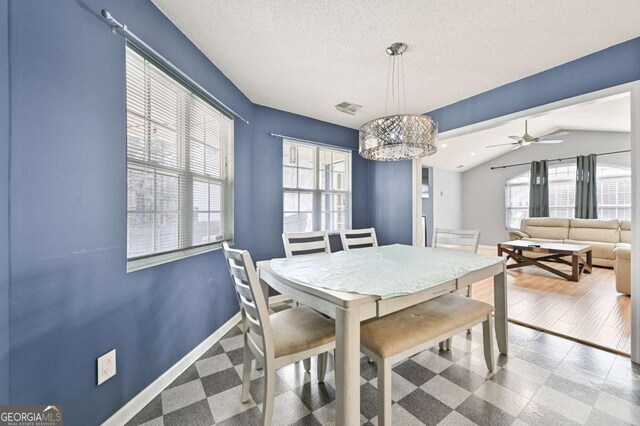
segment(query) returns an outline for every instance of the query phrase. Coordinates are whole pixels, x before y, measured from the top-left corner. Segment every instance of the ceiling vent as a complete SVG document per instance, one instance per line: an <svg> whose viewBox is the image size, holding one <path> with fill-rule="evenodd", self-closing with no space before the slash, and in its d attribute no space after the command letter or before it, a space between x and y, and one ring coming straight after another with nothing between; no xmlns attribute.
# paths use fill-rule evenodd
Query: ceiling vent
<svg viewBox="0 0 640 426"><path fill-rule="evenodd" d="M348 102L344 101L334 106L337 110L347 114L354 115L355 115L358 109L363 108L361 107L363 106Z"/></svg>

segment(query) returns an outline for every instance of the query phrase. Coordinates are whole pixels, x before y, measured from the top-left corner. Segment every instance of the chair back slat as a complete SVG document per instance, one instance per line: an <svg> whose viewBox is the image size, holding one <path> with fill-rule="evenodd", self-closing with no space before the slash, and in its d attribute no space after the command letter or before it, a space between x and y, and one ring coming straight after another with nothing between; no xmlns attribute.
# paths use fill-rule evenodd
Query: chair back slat
<svg viewBox="0 0 640 426"><path fill-rule="evenodd" d="M351 249L369 247L377 247L378 245L376 234L374 228L367 228L365 229L341 230L340 233L343 249L346 251Z"/></svg>
<svg viewBox="0 0 640 426"><path fill-rule="evenodd" d="M256 273L255 267L248 251L232 249L224 242L223 249L238 300L248 340L253 342L254 353L258 351L257 355L263 357L265 353L273 353L273 345L269 315L268 306ZM254 337L249 336L253 333Z"/></svg>
<svg viewBox="0 0 640 426"><path fill-rule="evenodd" d="M465 249L473 252L477 252L479 242L480 230L458 230L452 229L436 228L433 241L433 247L444 247Z"/></svg>
<svg viewBox="0 0 640 426"><path fill-rule="evenodd" d="M286 256L287 257L291 257L299 255L321 253L331 253L327 232L297 232L295 233L283 233L282 235Z"/></svg>

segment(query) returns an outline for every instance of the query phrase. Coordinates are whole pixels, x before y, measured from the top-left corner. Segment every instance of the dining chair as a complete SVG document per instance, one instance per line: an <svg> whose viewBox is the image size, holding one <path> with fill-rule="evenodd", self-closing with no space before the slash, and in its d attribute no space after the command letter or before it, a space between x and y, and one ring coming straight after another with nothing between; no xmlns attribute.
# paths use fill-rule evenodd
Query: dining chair
<svg viewBox="0 0 640 426"><path fill-rule="evenodd" d="M244 363L243 367L241 399L243 403L248 402L252 363L253 358L262 365L264 372L264 400L262 412L263 425L270 425L272 421L275 392L275 370L285 366L318 355L317 373L319 382L323 382L326 372L328 351L335 350L335 324L308 307L295 307L269 315L267 300L258 279L255 267L248 251L233 249L223 242L223 250L240 305L244 339Z"/></svg>
<svg viewBox="0 0 640 426"><path fill-rule="evenodd" d="M329 241L327 233L323 231L319 231L317 232L291 232L282 234L286 257L291 257L299 255L319 253L331 253Z"/></svg>
<svg viewBox="0 0 640 426"><path fill-rule="evenodd" d="M480 230L460 230L454 229L436 228L434 234L432 247L443 247L464 250L477 253L479 242ZM451 348L451 339L449 339L445 342L440 342L440 348L448 350ZM467 297L472 297L472 285L469 285L464 291ZM471 333L471 329L467 329L468 333Z"/></svg>
<svg viewBox="0 0 640 426"><path fill-rule="evenodd" d="M391 382L392 364L415 355L456 334L479 323L483 323L483 342L485 362L489 371L494 371L493 335L491 318L493 310L492 305L462 296L450 293L394 313L362 323L360 330L361 340L361 351L377 363L377 383L378 425L391 426Z"/></svg>
<svg viewBox="0 0 640 426"><path fill-rule="evenodd" d="M347 251L355 248L374 247L378 246L375 230L375 228L368 228L364 229L341 230L340 234L343 250Z"/></svg>
<svg viewBox="0 0 640 426"><path fill-rule="evenodd" d="M306 254L325 253L331 253L330 245L327 232L322 231L315 232L295 232L283 233L282 237L286 255L287 258ZM311 366L311 359L304 359L303 362L304 368L306 372L310 372ZM294 305L299 306L297 302Z"/></svg>

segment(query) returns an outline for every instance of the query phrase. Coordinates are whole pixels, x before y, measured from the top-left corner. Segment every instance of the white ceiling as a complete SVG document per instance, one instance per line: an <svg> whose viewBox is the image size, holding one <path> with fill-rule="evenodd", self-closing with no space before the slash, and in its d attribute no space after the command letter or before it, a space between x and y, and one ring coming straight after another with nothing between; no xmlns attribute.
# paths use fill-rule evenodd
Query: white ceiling
<svg viewBox="0 0 640 426"><path fill-rule="evenodd" d="M255 103L355 128L385 113L384 108L388 58L384 48L392 42L401 41L408 43L405 64L408 113L423 113L572 60L640 35L640 0L516 0L404 0L400 1L366 0L333 1L323 0L153 0L156 5ZM336 111L334 104L348 101L364 106L355 117Z"/></svg>
<svg viewBox="0 0 640 426"><path fill-rule="evenodd" d="M608 131L630 132L630 99L628 95L616 96L602 100L552 111L540 116L528 118L528 134L537 137L560 130L573 130ZM424 158L423 164L437 168L459 171L465 171L511 151L513 147L504 147L484 148L489 145L514 142L507 137L513 135L521 136L524 132L524 118L496 127L447 139L444 133L440 139L440 149L436 154ZM529 148L521 147L522 151ZM459 164L465 167L458 168Z"/></svg>

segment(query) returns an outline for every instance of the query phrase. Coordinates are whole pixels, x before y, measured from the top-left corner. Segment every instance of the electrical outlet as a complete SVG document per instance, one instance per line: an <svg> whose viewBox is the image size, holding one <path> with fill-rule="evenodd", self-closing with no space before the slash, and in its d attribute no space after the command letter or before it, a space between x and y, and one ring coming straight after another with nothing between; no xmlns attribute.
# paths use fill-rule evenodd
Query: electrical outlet
<svg viewBox="0 0 640 426"><path fill-rule="evenodd" d="M99 385L112 377L116 375L116 349L114 349L109 352L105 354L97 359L97 384Z"/></svg>

